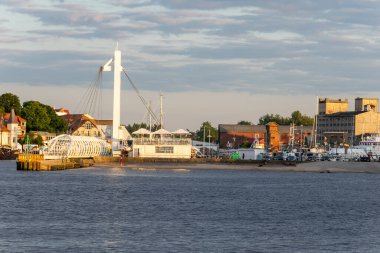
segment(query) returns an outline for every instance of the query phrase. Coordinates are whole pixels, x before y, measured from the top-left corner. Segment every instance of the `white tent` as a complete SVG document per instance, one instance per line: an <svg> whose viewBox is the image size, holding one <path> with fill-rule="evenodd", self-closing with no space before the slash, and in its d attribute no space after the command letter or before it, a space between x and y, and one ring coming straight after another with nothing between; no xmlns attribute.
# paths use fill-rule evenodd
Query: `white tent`
<svg viewBox="0 0 380 253"><path fill-rule="evenodd" d="M152 133L148 130L144 128L141 128L136 131L131 134L140 135L147 135Z"/></svg>
<svg viewBox="0 0 380 253"><path fill-rule="evenodd" d="M181 135L191 135L191 133L183 129L179 129L173 132L172 133L172 134Z"/></svg>
<svg viewBox="0 0 380 253"><path fill-rule="evenodd" d="M164 129L160 129L156 131L151 134L158 135L170 135L172 134L168 131Z"/></svg>

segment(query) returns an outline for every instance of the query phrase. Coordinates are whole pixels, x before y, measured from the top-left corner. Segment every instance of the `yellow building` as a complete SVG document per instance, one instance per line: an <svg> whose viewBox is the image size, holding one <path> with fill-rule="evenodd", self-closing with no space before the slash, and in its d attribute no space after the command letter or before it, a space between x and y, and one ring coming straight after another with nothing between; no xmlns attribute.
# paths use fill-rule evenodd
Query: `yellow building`
<svg viewBox="0 0 380 253"><path fill-rule="evenodd" d="M327 98L319 100L319 111L317 123L317 139L321 145L339 146L344 145L356 145L362 138L362 137L380 133L380 114L378 111L378 99L374 98L355 98L355 111L348 111L348 103L347 99L343 100L332 100Z"/></svg>
<svg viewBox="0 0 380 253"><path fill-rule="evenodd" d="M320 115L331 114L341 112L347 112L348 110L348 99L343 99L345 100L339 99L335 99L323 98L325 99L320 98L319 101L319 113Z"/></svg>
<svg viewBox="0 0 380 253"><path fill-rule="evenodd" d="M69 134L76 136L83 136L98 137L105 138L104 133L98 128L96 124L96 120L89 115L87 114L71 114L69 115L65 115L61 117L69 124L69 128L68 129Z"/></svg>

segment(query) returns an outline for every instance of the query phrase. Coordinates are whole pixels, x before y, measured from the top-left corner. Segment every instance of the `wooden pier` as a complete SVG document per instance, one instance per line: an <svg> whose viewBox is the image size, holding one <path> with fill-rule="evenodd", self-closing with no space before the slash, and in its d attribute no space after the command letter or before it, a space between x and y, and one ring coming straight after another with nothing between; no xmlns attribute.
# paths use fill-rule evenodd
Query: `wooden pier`
<svg viewBox="0 0 380 253"><path fill-rule="evenodd" d="M33 154L20 154L16 160L17 170L45 171L61 170L70 169L80 168L92 166L95 162L95 160L91 158L80 158L70 159L48 160L44 160L43 155Z"/></svg>

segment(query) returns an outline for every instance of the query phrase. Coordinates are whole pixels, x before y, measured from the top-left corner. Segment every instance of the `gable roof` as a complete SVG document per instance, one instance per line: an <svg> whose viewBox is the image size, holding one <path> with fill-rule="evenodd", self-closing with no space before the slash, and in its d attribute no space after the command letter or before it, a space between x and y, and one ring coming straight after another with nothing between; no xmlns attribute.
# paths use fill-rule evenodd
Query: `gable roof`
<svg viewBox="0 0 380 253"><path fill-rule="evenodd" d="M69 125L68 131L69 130L70 132L74 132L84 124L87 122L90 122L93 126L97 128L96 120L94 119L90 116L86 114L71 114L69 115L65 115L61 116Z"/></svg>
<svg viewBox="0 0 380 253"><path fill-rule="evenodd" d="M15 119L16 119L18 124L23 123L21 122L25 122L27 121L19 116L15 115ZM10 113L6 113L4 116L4 122L7 123L8 123L11 115Z"/></svg>

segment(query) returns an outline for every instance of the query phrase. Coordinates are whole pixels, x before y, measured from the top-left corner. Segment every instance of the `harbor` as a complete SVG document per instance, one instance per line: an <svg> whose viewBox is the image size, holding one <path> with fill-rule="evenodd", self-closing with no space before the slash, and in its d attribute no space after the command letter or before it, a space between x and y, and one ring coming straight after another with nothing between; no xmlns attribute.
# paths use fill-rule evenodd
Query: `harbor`
<svg viewBox="0 0 380 253"><path fill-rule="evenodd" d="M0 253L52 252L56 253L125 252L186 252L333 253L380 252L380 70L380 1L280 1L241 0L229 1L205 0L189 1L135 0L112 1L38 0L0 0L0 199Z"/></svg>
<svg viewBox="0 0 380 253"><path fill-rule="evenodd" d="M93 166L99 160L114 162L123 162L184 164L230 164L234 165L249 164L253 167L274 166L296 166L301 163L318 161L375 162L380 160L380 143L377 135L380 124L379 104L377 98L355 98L355 111L348 111L348 99L317 99L317 110L314 118L307 117L298 111L293 112L290 118L280 118L267 115L263 116L259 125L242 121L236 125L228 124L219 124L217 132L210 124L201 126L200 132L192 133L181 128L171 132L164 128L163 95L160 93L160 115L156 115L147 101L141 94L121 63L121 51L117 45L112 58L99 68L97 82L102 80L102 72L113 72L113 120L96 119L89 114L70 114L69 110L61 108L53 111L47 106L57 120L68 126L66 133L57 134L45 133L45 142L38 131L37 136L43 140L40 146L29 143L32 137L34 141L36 136L26 135L27 121L16 114L14 108L1 119L1 142L18 154L17 163L17 170L60 170ZM143 104L149 117L149 123L131 132L120 122L121 112L121 77L123 73ZM97 87L89 94L98 94ZM88 98L93 104L95 98ZM284 123L275 123L281 119ZM24 143L22 147L17 139ZM199 141L200 134L204 141Z"/></svg>

